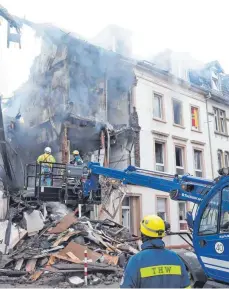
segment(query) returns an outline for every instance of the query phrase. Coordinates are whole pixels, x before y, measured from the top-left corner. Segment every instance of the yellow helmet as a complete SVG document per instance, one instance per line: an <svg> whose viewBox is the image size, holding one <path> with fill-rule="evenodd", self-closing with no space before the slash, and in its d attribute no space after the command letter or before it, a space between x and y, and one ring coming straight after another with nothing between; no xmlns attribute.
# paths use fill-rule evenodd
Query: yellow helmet
<svg viewBox="0 0 229 289"><path fill-rule="evenodd" d="M144 217L140 224L140 230L143 235L154 238L159 237L164 237L165 235L165 224L164 222L159 216L155 215L149 215Z"/></svg>
<svg viewBox="0 0 229 289"><path fill-rule="evenodd" d="M77 150L75 150L71 153L74 155L79 155L79 151Z"/></svg>

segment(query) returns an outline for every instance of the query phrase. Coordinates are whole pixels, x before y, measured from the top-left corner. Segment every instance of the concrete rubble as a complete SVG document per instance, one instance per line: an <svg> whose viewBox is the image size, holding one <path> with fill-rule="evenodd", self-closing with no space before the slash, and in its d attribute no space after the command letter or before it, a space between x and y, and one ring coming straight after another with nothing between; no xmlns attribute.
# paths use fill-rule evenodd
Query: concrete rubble
<svg viewBox="0 0 229 289"><path fill-rule="evenodd" d="M59 203L46 203L31 201L24 201L15 198L13 204L11 204L9 212L9 220L1 221L0 224L1 241L0 248L1 253L0 258L0 283L12 282L17 285L22 284L31 284L36 287L37 286L53 284L57 287L84 287L84 251L87 250L88 266L88 286L97 286L117 284L121 279L123 273L123 269L130 256L138 252L139 245L138 241L139 237L133 235L124 227L109 219L101 220L93 220L86 217L87 216L78 217L78 210L72 211L64 205Z"/></svg>

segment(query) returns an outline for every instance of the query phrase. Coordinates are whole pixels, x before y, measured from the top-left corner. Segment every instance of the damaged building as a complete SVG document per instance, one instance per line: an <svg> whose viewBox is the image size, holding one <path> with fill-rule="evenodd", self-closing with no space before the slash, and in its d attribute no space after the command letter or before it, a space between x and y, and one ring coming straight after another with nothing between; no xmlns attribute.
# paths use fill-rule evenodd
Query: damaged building
<svg viewBox="0 0 229 289"><path fill-rule="evenodd" d="M118 168L133 161L132 149L135 135L134 129L135 123L133 119L134 113L132 105L132 91L135 81L132 64L119 55L92 45L75 37L71 34L67 34L58 28L48 24L36 26L37 32L42 39L41 53L37 56L32 65L28 81L19 88L9 102L5 114L11 114L10 111L19 112L23 120L23 124L18 121L13 128L8 125L8 136L16 146L15 149L26 162L34 162L39 154L41 154L45 146L51 146L58 162L67 163L70 158L71 151L78 149L85 160L89 160L93 154L103 148L104 159L101 163L106 166L110 164Z"/></svg>

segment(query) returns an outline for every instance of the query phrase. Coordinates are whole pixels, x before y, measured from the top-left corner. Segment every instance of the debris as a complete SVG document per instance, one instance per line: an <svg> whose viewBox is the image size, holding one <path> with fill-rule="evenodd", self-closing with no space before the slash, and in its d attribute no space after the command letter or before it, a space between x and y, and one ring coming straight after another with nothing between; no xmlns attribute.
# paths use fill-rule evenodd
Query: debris
<svg viewBox="0 0 229 289"><path fill-rule="evenodd" d="M64 249L59 252L59 255L64 256L66 256L66 253L70 252L74 254L76 256L82 261L84 260L84 250L88 248L85 246L83 246L73 242L70 242ZM90 259L94 262L95 262L102 257L102 255L98 253L94 252L90 250L88 250L88 262Z"/></svg>
<svg viewBox="0 0 229 289"><path fill-rule="evenodd" d="M24 215L23 213L24 219L25 227L27 231L29 236L35 235L37 233L41 230L43 229L44 225L44 218L41 212L37 210L33 210L31 213L25 212L24 211Z"/></svg>
<svg viewBox="0 0 229 289"><path fill-rule="evenodd" d="M35 269L36 264L37 260L38 259L31 259L27 261L26 268L26 272L33 272Z"/></svg>
<svg viewBox="0 0 229 289"><path fill-rule="evenodd" d="M85 282L81 279L84 275L84 252L87 251L88 262L87 267L89 284L93 286L104 283L109 285L119 280L119 275L122 276L123 269L129 257L138 251L138 245L136 241L137 236L133 236L125 227L110 220L92 220L86 217L76 218L75 212L70 212L66 207L61 205L62 213L58 212L58 218L53 218L58 210L58 206L53 205L50 211L50 203L44 204L39 203L27 205L22 210L18 209L14 214L13 220L18 222L18 224L7 221L0 222L0 250L4 254L0 255L0 276L13 279L15 275L17 283L22 282L22 283L29 282L34 284L34 287L45 284L52 284L59 278L64 282L68 282L64 286L82 287ZM25 230L17 225L24 223ZM47 207L47 211L43 209Z"/></svg>
<svg viewBox="0 0 229 289"><path fill-rule="evenodd" d="M77 220L74 214L75 213L71 213L67 215L57 224L57 226L56 227L49 230L49 233L53 234L57 234L62 232L69 228L71 225L75 224Z"/></svg>
<svg viewBox="0 0 229 289"><path fill-rule="evenodd" d="M93 277L92 281L89 283L92 285L98 285L101 281L101 279L95 276L96 277Z"/></svg>
<svg viewBox="0 0 229 289"><path fill-rule="evenodd" d="M21 259L17 260L16 265L14 269L16 270L20 270L23 264L24 260L22 257Z"/></svg>
<svg viewBox="0 0 229 289"><path fill-rule="evenodd" d="M54 247L57 246L66 241L68 241L69 238L76 235L80 233L80 231L71 231L73 232L69 231L71 232L67 233L68 234L62 237L57 239L52 246Z"/></svg>
<svg viewBox="0 0 229 289"><path fill-rule="evenodd" d="M72 285L76 287L79 287L83 285L84 284L84 280L77 276L72 276L74 277L69 277L68 280L68 282Z"/></svg>
<svg viewBox="0 0 229 289"><path fill-rule="evenodd" d="M17 244L27 233L27 231L21 228L15 224L9 224L9 221L7 220L0 222L0 252L2 252L4 254L9 252L9 250L14 248ZM8 224L11 225L10 231L10 235L9 246L6 246L5 242L6 238L6 233L8 225Z"/></svg>

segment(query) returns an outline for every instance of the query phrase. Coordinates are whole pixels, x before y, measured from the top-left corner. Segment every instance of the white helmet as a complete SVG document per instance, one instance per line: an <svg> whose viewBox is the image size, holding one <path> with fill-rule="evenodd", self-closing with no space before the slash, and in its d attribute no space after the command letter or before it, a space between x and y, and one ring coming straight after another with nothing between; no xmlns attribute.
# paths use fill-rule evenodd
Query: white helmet
<svg viewBox="0 0 229 289"><path fill-rule="evenodd" d="M46 153L51 154L51 148L50 147L46 147L44 151Z"/></svg>

